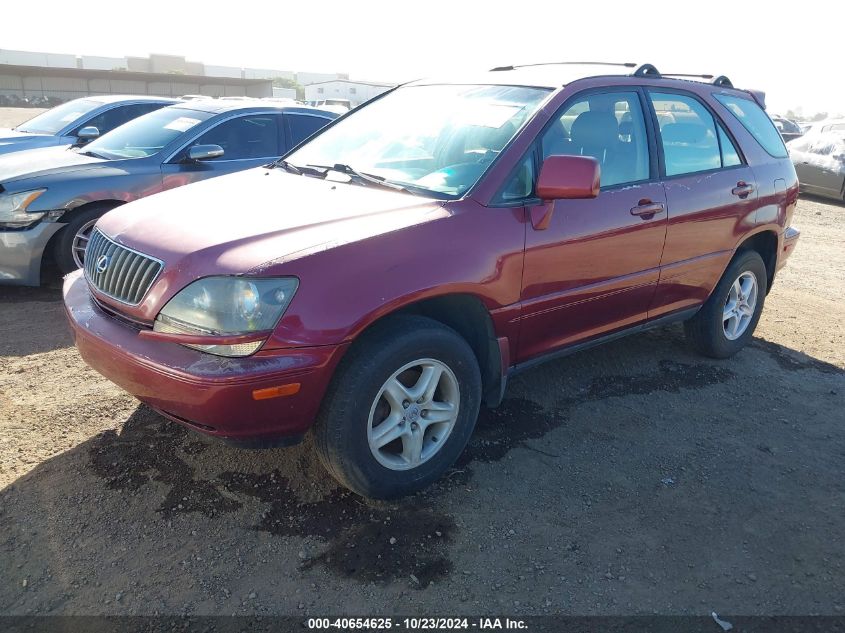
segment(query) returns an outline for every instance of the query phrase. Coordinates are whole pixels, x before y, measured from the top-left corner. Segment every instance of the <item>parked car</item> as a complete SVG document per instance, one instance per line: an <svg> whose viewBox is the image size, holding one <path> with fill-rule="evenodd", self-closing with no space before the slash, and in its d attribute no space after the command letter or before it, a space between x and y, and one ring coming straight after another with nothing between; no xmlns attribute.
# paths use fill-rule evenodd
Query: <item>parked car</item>
<svg viewBox="0 0 845 633"><path fill-rule="evenodd" d="M0 155L36 148L56 146L83 145L96 138L137 117L177 102L179 100L162 97L134 96L120 96L113 95L88 97L66 102L36 116L12 129L0 128Z"/></svg>
<svg viewBox="0 0 845 633"><path fill-rule="evenodd" d="M249 446L293 443L311 429L319 457L338 481L364 496L393 497L419 490L439 477L459 456L473 431L480 404L498 405L509 377L538 363L653 326L685 321L689 342L704 355L726 359L749 343L776 273L795 247L799 232L790 226L798 194L797 178L780 135L752 93L732 88L724 77L714 84L663 78L653 66L548 65L535 68L506 68L457 82L417 81L390 91L347 114L275 164L183 188L126 205L100 218L87 249L85 269L66 277L63 299L79 352L88 364L164 415L199 432Z"/></svg>
<svg viewBox="0 0 845 633"><path fill-rule="evenodd" d="M775 117L777 116L771 118L784 141L787 142L795 139L803 135L804 133L799 125L791 120L781 117Z"/></svg>
<svg viewBox="0 0 845 633"><path fill-rule="evenodd" d="M845 129L839 130L835 129L832 131L810 134L791 142L787 146L798 176L801 190L805 192L839 200L845 202Z"/></svg>
<svg viewBox="0 0 845 633"><path fill-rule="evenodd" d="M0 159L0 282L29 285L39 285L42 257L50 251L62 272L68 272L82 265L87 242L95 222L109 210L127 202L182 185L268 163L321 128L337 116L311 108L288 108L258 102L207 100L185 102L144 115L79 149L47 148L16 153Z"/></svg>

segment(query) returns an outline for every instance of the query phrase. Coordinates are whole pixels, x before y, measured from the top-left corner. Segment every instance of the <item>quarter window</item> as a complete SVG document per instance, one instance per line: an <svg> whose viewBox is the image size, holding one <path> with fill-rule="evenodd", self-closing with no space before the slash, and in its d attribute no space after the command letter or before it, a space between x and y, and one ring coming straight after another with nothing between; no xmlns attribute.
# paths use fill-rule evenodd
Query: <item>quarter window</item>
<svg viewBox="0 0 845 633"><path fill-rule="evenodd" d="M266 158L275 157L281 155L280 138L277 115L269 115L259 115L243 116L231 119L220 124L203 134L195 143L200 145L211 144L218 145L224 149L222 160L232 160Z"/></svg>
<svg viewBox="0 0 845 633"><path fill-rule="evenodd" d="M647 135L642 111L638 95L632 92L592 93L566 106L563 112L545 133L541 141L543 158L553 155L578 155L594 157L600 163L602 187L647 180L650 172Z"/></svg>
<svg viewBox="0 0 845 633"><path fill-rule="evenodd" d="M783 140L772 121L761 107L754 100L725 94L717 94L713 96L731 112L766 151L771 155L778 158L784 158L788 156Z"/></svg>

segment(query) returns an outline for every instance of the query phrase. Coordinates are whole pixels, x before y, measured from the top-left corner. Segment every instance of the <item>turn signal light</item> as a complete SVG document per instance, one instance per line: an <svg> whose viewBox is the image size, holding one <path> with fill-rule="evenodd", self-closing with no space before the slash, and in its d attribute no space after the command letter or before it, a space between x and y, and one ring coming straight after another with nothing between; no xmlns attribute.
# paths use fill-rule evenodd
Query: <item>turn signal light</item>
<svg viewBox="0 0 845 633"><path fill-rule="evenodd" d="M264 400L279 397L295 395L300 391L301 385L300 383L291 383L274 387L253 390L252 395L255 400Z"/></svg>

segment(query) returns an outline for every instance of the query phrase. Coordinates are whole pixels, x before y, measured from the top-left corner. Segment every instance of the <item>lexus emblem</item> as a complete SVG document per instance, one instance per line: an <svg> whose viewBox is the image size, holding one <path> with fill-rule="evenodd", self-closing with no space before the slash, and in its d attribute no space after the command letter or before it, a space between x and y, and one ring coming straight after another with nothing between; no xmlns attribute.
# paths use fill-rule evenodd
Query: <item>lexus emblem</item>
<svg viewBox="0 0 845 633"><path fill-rule="evenodd" d="M104 273L108 267L110 261L109 256L104 254L97 259L95 269L97 273Z"/></svg>

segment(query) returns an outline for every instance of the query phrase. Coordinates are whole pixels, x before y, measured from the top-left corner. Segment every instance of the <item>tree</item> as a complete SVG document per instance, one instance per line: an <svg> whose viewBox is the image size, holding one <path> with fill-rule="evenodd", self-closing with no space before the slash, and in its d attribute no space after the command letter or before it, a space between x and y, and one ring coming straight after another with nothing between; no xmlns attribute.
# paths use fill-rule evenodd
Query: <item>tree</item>
<svg viewBox="0 0 845 633"><path fill-rule="evenodd" d="M304 100L304 87L302 86L292 79L280 77L273 78L273 87L296 89L296 100Z"/></svg>

